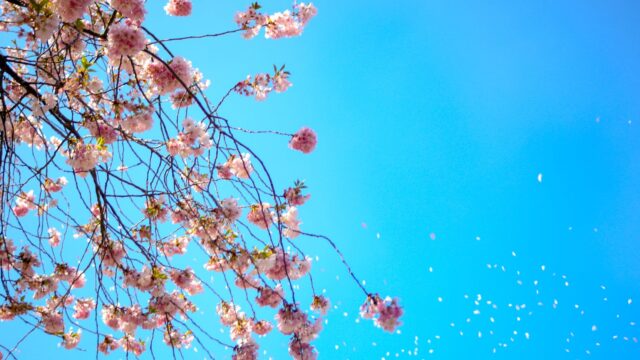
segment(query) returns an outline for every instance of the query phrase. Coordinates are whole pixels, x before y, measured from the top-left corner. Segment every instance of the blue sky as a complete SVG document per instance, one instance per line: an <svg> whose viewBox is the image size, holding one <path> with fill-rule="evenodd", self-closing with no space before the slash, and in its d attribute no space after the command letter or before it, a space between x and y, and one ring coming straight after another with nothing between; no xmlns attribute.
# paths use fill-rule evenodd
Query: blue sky
<svg viewBox="0 0 640 360"><path fill-rule="evenodd" d="M314 266L316 286L325 290L337 307L330 313L325 331L315 343L322 359L461 358L540 359L636 358L640 353L637 343L640 299L640 242L638 225L640 172L640 85L639 6L630 1L408 1L399 5L376 0L343 2L315 0L319 13L300 38L271 41L259 38L247 42L239 36L173 43L174 52L188 58L213 82L208 94L215 100L248 74L269 71L273 64L287 64L294 86L284 94L273 94L264 102L233 96L220 112L238 126L253 129L274 129L293 132L304 125L314 128L320 137L317 151L307 156L289 151L281 138L255 136L250 139L269 165L281 188L298 178L306 180L313 199L300 210L304 230L332 236L369 290L399 297L406 310L400 334L386 334L366 321L356 322L358 305L364 300L328 245L313 239L298 240L308 254L321 258ZM151 2L147 26L161 38L224 31L233 27L232 14L249 4L195 0L194 15L184 20L163 16L161 2ZM34 335L23 349L25 359L51 352L50 348L33 347L39 341L55 344L54 340ZM280 359L286 351L284 340L276 337L266 344L267 356ZM278 11L290 5L284 1L265 3L265 11ZM56 351L57 356L82 359L88 353ZM0 336L10 336L11 324L1 325ZM202 358L202 353L185 352L185 358Z"/></svg>

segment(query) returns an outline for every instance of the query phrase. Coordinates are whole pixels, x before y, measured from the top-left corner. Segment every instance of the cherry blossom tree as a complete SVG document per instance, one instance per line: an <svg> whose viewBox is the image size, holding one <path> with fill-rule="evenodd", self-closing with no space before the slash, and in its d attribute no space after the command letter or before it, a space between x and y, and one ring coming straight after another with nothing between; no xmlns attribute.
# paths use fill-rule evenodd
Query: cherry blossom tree
<svg viewBox="0 0 640 360"><path fill-rule="evenodd" d="M159 337L174 353L197 343L205 352L214 343L233 349L233 359L257 359L258 345L254 338L268 335L273 328L290 337L289 354L296 359L315 359L318 355L312 343L322 329L321 317L330 309L329 299L315 292L311 275L312 261L295 240L302 235L325 241L336 252L365 298L360 314L385 330L394 331L403 312L396 301L367 291L351 270L335 243L325 236L303 232L297 210L311 198L303 182L281 187L275 183L260 155L236 135L254 133L237 127L218 110L229 96L251 96L264 101L271 92L285 92L291 85L289 72L282 67L241 80L215 102L205 96L209 82L188 59L171 51L170 42L189 38L160 39L144 25L147 5L144 0L6 0L1 3L0 27L2 42L0 53L1 119L0 124L0 202L0 321L22 321L33 329L57 337L64 348L73 349L83 343L82 334L91 334L98 342L83 344L105 354L119 350L139 356L150 349L143 336ZM246 40L263 33L268 40L299 36L317 12L313 4L295 3L290 9L268 15L256 2L234 16L235 30L190 38L213 37L240 33ZM304 127L294 134L272 131L274 144L307 154L315 150L318 139L314 130ZM203 327L195 310L203 306L216 311L221 325L227 327L230 339L213 336L219 330ZM164 9L168 16L188 16L196 9L189 0L169 0ZM302 279L308 279L313 295L310 299L295 298ZM16 346L0 342L0 358L16 358ZM198 293L209 292L219 301L215 304L198 302ZM223 287L203 279L207 271L219 274ZM198 264L183 260L186 252L200 260Z"/></svg>

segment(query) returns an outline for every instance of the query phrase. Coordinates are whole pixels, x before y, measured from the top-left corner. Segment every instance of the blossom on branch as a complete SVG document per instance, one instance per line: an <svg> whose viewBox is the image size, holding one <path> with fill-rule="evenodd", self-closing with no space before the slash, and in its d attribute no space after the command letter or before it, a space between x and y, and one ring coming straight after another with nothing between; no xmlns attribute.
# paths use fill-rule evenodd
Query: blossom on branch
<svg viewBox="0 0 640 360"><path fill-rule="evenodd" d="M234 20L238 26L245 31L243 36L247 39L255 37L259 32L261 28L265 27L265 37L268 39L275 39L298 36L302 34L304 28L312 17L317 14L317 10L311 3L307 4L304 3L294 4L292 11L287 10L269 15L265 15L259 12L261 8L260 4L254 3L246 11L237 13Z"/></svg>
<svg viewBox="0 0 640 360"><path fill-rule="evenodd" d="M289 144L292 149L300 151L306 154L311 153L315 149L317 142L317 135L313 130L309 128L303 127L297 132L293 135L289 143Z"/></svg>
<svg viewBox="0 0 640 360"><path fill-rule="evenodd" d="M170 0L164 8L167 14L173 16L189 16L192 11L192 4L191 0Z"/></svg>

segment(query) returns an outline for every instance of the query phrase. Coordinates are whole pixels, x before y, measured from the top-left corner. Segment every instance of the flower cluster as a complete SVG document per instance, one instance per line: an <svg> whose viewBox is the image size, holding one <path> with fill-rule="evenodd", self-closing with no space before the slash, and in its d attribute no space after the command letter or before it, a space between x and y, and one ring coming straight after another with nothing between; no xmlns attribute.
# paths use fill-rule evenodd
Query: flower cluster
<svg viewBox="0 0 640 360"><path fill-rule="evenodd" d="M55 13L59 16L62 21L69 22L73 22L82 17L87 11L89 6L94 0L53 0L53 6Z"/></svg>
<svg viewBox="0 0 640 360"><path fill-rule="evenodd" d="M128 18L137 23L142 23L146 14L146 10L144 6L144 0L111 0L111 6L121 13L124 16Z"/></svg>
<svg viewBox="0 0 640 360"><path fill-rule="evenodd" d="M146 47L146 39L142 30L136 25L131 22L125 21L112 26L109 32L107 46L107 55L113 59L118 59L123 56L134 56Z"/></svg>
<svg viewBox="0 0 640 360"><path fill-rule="evenodd" d="M185 348L189 348L194 338L191 331L186 331L185 333L181 333L175 328L172 325L168 324L164 333L163 341L169 346L176 349Z"/></svg>
<svg viewBox="0 0 640 360"><path fill-rule="evenodd" d="M289 238L294 239L300 235L300 226L301 222L298 219L298 211L296 207L292 206L287 209L287 211L282 214L281 221L287 226L283 231L283 235Z"/></svg>
<svg viewBox="0 0 640 360"><path fill-rule="evenodd" d="M306 313L300 311L297 307L290 305L284 305L278 312L276 316L277 325L280 332L286 335L293 335L289 345L289 353L295 360L312 359L317 359L317 353L310 342L317 338L318 334L322 329L322 325L319 318L312 322Z"/></svg>
<svg viewBox="0 0 640 360"><path fill-rule="evenodd" d="M81 330L74 332L70 330L70 331L64 334L63 334L62 338L63 340L61 345L66 349L69 350L76 348L80 341L81 337Z"/></svg>
<svg viewBox="0 0 640 360"><path fill-rule="evenodd" d="M274 221L274 213L270 211L271 205L268 203L263 203L261 204L256 204L251 206L251 209L247 216L247 220L262 229L267 229Z"/></svg>
<svg viewBox="0 0 640 360"><path fill-rule="evenodd" d="M185 291L190 295L194 295L203 291L202 283L196 278L194 273L191 268L187 268L184 270L175 270L171 271L170 276L171 280L179 287Z"/></svg>
<svg viewBox="0 0 640 360"><path fill-rule="evenodd" d="M183 120L183 131L178 134L177 138L170 139L166 144L167 150L171 156L179 155L184 158L191 156L197 157L202 155L206 150L212 147L213 143L207 131L205 124L201 122L196 124L192 119L187 118Z"/></svg>
<svg viewBox="0 0 640 360"><path fill-rule="evenodd" d="M164 62L158 61L149 62L145 70L147 76L155 92L160 95L167 94L175 90L190 86L195 81L195 74L191 62L181 57L177 56L165 64Z"/></svg>
<svg viewBox="0 0 640 360"><path fill-rule="evenodd" d="M153 122L154 108L150 106L145 107L143 106L141 107L134 107L135 110L128 116L121 120L119 122L123 130L129 133L141 133L149 130L153 127Z"/></svg>
<svg viewBox="0 0 640 360"><path fill-rule="evenodd" d="M306 275L311 270L311 259L307 257L301 257L284 252L281 248L276 250L259 253L254 256L255 270L257 273L264 274L267 278L278 281L287 278L293 280L299 279Z"/></svg>
<svg viewBox="0 0 640 360"><path fill-rule="evenodd" d="M167 14L173 16L189 16L192 11L192 5L191 0L170 0L164 8Z"/></svg>
<svg viewBox="0 0 640 360"><path fill-rule="evenodd" d="M271 91L282 92L286 91L292 85L289 79L290 73L284 70L284 65L279 69L274 66L274 75L272 75L265 73L255 75L252 81L250 74L246 79L236 84L234 90L238 93L245 96L255 96L256 100L260 101L265 100L267 96Z"/></svg>
<svg viewBox="0 0 640 360"><path fill-rule="evenodd" d="M42 134L41 127L42 129L41 123L32 117L26 118L21 117L16 121L11 122L4 120L0 123L0 130L6 135L8 139L18 144L23 143L27 144L30 147L34 147L38 149L42 149L46 141L46 140Z"/></svg>
<svg viewBox="0 0 640 360"><path fill-rule="evenodd" d="M77 299L74 307L74 311L73 318L80 320L86 319L91 315L91 311L95 309L96 305L94 300L90 298L86 298L84 299Z"/></svg>
<svg viewBox="0 0 640 360"><path fill-rule="evenodd" d="M399 320L403 313L403 309L399 305L397 299L392 299L388 297L383 300L379 295L375 294L376 295L369 295L367 299L360 309L360 315L366 319L373 319L376 326L380 327L389 332L393 332L401 323Z"/></svg>
<svg viewBox="0 0 640 360"><path fill-rule="evenodd" d="M320 312L323 316L324 314L325 316L329 309L330 305L330 300L325 297L321 295L317 295L313 297L313 300L311 305L311 309Z"/></svg>
<svg viewBox="0 0 640 360"><path fill-rule="evenodd" d="M260 287L258 290L259 294L256 298L256 302L259 306L277 308L282 303L282 299L284 299L284 293L280 284L279 284L273 289L266 287Z"/></svg>
<svg viewBox="0 0 640 360"><path fill-rule="evenodd" d="M55 181L49 178L46 178L43 185L42 186L44 190L50 193L53 193L61 191L64 186L67 185L68 181L67 181L66 177L62 176L63 177L60 177L56 180Z"/></svg>
<svg viewBox="0 0 640 360"><path fill-rule="evenodd" d="M255 37L264 26L265 30L265 37L269 39L277 39L287 37L293 37L301 35L309 20L317 14L317 10L312 4L298 3L294 4L292 11L287 10L282 12L278 12L271 15L265 15L259 12L260 8L260 4L254 3L244 12L238 12L235 17L235 21L238 26L245 31L243 36L247 39Z"/></svg>
<svg viewBox="0 0 640 360"><path fill-rule="evenodd" d="M55 228L49 228L48 230L49 238L49 242L51 246L55 247L59 245L61 240L61 236L62 234Z"/></svg>
<svg viewBox="0 0 640 360"><path fill-rule="evenodd" d="M24 192L20 193L15 199L15 205L13 208L13 213L18 217L22 217L27 215L30 210L38 209L35 200L35 196L33 190L31 190L26 193Z"/></svg>
<svg viewBox="0 0 640 360"><path fill-rule="evenodd" d="M254 170L250 158L250 154L245 153L240 156L231 155L225 163L221 165L217 166L218 176L222 179L228 180L233 178L233 176L244 179L248 179L250 175Z"/></svg>
<svg viewBox="0 0 640 360"><path fill-rule="evenodd" d="M161 251L164 256L171 257L175 255L182 255L186 253L188 245L190 241L190 237L186 236L179 236L181 237L176 237L168 241L164 242L160 242L158 245L159 251Z"/></svg>
<svg viewBox="0 0 640 360"><path fill-rule="evenodd" d="M289 143L290 148L300 151L306 154L311 153L315 149L317 142L317 135L313 130L309 128L303 127L297 132L293 135Z"/></svg>
<svg viewBox="0 0 640 360"><path fill-rule="evenodd" d="M300 206L304 204L312 196L308 194L306 195L302 195L302 190L306 188L303 182L299 180L295 182L294 187L290 187L285 190L283 196L289 205L294 206Z"/></svg>
<svg viewBox="0 0 640 360"><path fill-rule="evenodd" d="M317 338L322 326L319 318L312 320L306 314L294 306L285 303L275 315L278 330L283 334L292 336L289 347L289 353L295 359L316 359L317 353L310 342ZM257 360L257 345L252 337L252 333L263 336L272 330L273 325L265 320L256 321L247 317L238 306L225 302L218 304L217 311L222 324L230 327L230 333L231 339L238 342L232 359Z"/></svg>

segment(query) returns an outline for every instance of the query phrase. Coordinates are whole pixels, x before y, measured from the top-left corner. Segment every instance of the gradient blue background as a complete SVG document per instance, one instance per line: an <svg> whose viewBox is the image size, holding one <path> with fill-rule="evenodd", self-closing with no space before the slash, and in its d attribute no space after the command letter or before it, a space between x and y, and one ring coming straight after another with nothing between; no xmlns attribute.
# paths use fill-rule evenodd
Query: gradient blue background
<svg viewBox="0 0 640 360"><path fill-rule="evenodd" d="M640 357L640 347L633 339L640 334L633 321L639 321L640 239L639 235L640 135L640 5L630 1L402 1L317 1L319 13L300 38L271 41L260 38L245 42L239 35L171 44L175 53L187 57L213 82L208 94L216 100L247 74L269 71L273 64L287 64L294 86L284 94L273 94L263 103L240 97L231 98L220 111L236 125L251 129L276 129L291 132L306 124L319 134L318 150L307 156L289 151L283 138L257 135L251 140L282 188L297 178L306 180L313 199L300 210L304 229L333 237L369 290L399 297L406 311L400 333L387 335L367 321L356 322L358 306L364 299L327 244L313 239L296 240L309 254L321 258L314 266L316 286L325 290L336 306L316 344L323 359L437 358L562 359L630 359ZM146 25L162 38L222 31L233 28L232 15L248 3L194 0L194 15L185 19L168 18L162 13L163 2L153 1ZM58 341L34 334L22 349L22 358L94 358L93 352L50 350ZM287 340L272 335L263 358L285 359ZM265 3L267 13L285 9L288 1ZM0 325L0 338L15 337L11 323ZM184 358L202 358L202 352L187 350ZM211 311L204 321L216 328ZM483 296L479 307L473 303L479 293ZM526 309L515 311L515 304L526 304ZM230 352L218 351L219 358L227 358Z"/></svg>

